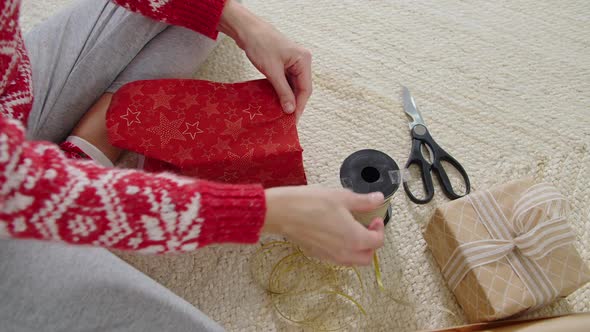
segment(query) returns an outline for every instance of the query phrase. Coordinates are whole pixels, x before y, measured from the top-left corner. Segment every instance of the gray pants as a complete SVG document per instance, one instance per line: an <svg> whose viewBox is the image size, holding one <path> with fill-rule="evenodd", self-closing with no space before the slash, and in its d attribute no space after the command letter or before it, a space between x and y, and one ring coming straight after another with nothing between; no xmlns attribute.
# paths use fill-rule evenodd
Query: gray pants
<svg viewBox="0 0 590 332"><path fill-rule="evenodd" d="M93 103L105 92L113 92L126 83L137 80L163 78L190 78L216 45L213 40L182 27L172 27L130 12L105 0L78 0L70 7L35 28L25 36L25 42L32 63L33 75L34 104L28 123L28 138L62 142Z"/></svg>
<svg viewBox="0 0 590 332"><path fill-rule="evenodd" d="M168 26L129 12L104 0L83 0L40 25L28 34L25 40L32 62L35 103L29 122L28 138L60 142L66 137L91 105L105 92L114 91L122 85L133 80L172 77L190 77L216 44L212 41L187 29ZM218 331L223 329L188 303L104 249L67 246L59 244L17 240L0 240L0 331Z"/></svg>

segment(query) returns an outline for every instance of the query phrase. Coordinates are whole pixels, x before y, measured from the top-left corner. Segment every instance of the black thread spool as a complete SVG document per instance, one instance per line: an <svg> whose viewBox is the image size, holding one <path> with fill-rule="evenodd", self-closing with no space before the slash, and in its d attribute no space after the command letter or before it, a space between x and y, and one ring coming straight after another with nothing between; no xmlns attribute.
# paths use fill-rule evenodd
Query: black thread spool
<svg viewBox="0 0 590 332"><path fill-rule="evenodd" d="M400 182L400 175L399 168L395 161L389 156L383 152L371 149L366 149L355 152L345 159L340 170L340 179L343 187L350 189L354 192L363 194L375 192L382 192L385 198L385 203L381 206L373 211L361 213L354 213L355 219L367 226L376 217L380 217L384 219L384 224L388 223L391 217L392 213L390 202L392 197L399 187Z"/></svg>

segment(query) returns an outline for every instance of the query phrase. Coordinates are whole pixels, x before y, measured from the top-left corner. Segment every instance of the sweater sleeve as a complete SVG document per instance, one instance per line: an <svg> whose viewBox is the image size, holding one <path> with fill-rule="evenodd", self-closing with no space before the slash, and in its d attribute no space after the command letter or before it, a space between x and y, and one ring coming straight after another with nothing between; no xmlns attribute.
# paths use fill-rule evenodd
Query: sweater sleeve
<svg viewBox="0 0 590 332"><path fill-rule="evenodd" d="M216 39L218 35L218 27L225 4L225 0L112 0L113 2L130 10L159 21L174 25L186 27L202 34L212 39Z"/></svg>
<svg viewBox="0 0 590 332"><path fill-rule="evenodd" d="M98 246L122 250L131 250L146 253L157 253L189 251L213 243L254 243L258 241L266 210L263 188L257 185L228 185L180 177L169 174L153 174L132 170L102 168L93 162L67 159L55 145L43 142L25 141L23 125L18 121L0 117L0 237L49 240L81 245Z"/></svg>

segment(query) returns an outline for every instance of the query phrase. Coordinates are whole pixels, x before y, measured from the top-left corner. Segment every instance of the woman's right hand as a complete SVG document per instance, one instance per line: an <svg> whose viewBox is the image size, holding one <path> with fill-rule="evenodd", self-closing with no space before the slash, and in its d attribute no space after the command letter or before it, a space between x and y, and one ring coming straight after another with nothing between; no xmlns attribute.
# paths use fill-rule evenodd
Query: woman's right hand
<svg viewBox="0 0 590 332"><path fill-rule="evenodd" d="M260 72L266 76L274 88L286 113L295 113L297 121L302 114L312 91L311 58L311 52L287 38L270 24L262 20L236 1L230 0L226 2L219 26L219 30L229 36L236 41L239 47L243 49L251 62Z"/></svg>
<svg viewBox="0 0 590 332"><path fill-rule="evenodd" d="M327 189L307 186L287 187L266 189L267 208L265 224L263 231L285 236L291 241L300 246L303 251L318 258L344 265L369 265L375 250L383 246L384 238L384 229L383 220L378 218L367 228L355 220L351 212L356 211L360 212L373 210L385 202L382 193L362 194L357 194L345 189Z"/></svg>

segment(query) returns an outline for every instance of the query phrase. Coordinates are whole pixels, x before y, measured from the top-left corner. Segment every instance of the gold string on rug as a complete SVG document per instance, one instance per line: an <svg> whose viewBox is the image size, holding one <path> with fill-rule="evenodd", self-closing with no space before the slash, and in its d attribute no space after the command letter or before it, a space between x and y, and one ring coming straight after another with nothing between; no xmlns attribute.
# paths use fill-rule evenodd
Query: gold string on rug
<svg viewBox="0 0 590 332"><path fill-rule="evenodd" d="M360 272L356 267L343 267L319 261L304 254L296 245L283 241L274 241L263 245L254 255L250 262L251 274L256 281L270 296L271 305L280 317L297 326L318 331L336 331L348 328L358 328L363 318L369 319L368 312L363 304L369 296L368 287L364 282ZM345 160L340 171L340 178L342 186L358 193L383 192L385 199L384 204L371 211L354 214L355 219L366 226L377 217L383 218L386 224L392 218L391 199L404 178L394 160L384 153L374 150L362 150L354 153ZM384 285L378 256L376 251L373 257L374 276L378 294L400 305L416 310L420 308L443 311L453 315L449 310L435 306L417 306L397 298Z"/></svg>
<svg viewBox="0 0 590 332"><path fill-rule="evenodd" d="M250 262L250 271L255 281L269 294L271 305L277 314L286 321L297 326L316 331L337 331L345 329L357 329L364 319L372 320L364 304L370 300L369 290L370 285L365 284L360 272L356 267L346 267L338 266L316 260L307 256L295 245L285 241L275 241L264 244L253 256ZM442 311L455 315L445 308L436 306L416 305L393 296L391 291L384 286L378 257L376 252L373 258L374 275L378 291L377 296L383 296L388 300L416 311L421 308L434 311Z"/></svg>
<svg viewBox="0 0 590 332"><path fill-rule="evenodd" d="M365 288L359 271L354 267L341 267L321 262L307 256L296 246L288 242L278 241L264 244L252 258L250 266L252 275L258 284L269 294L272 306L279 316L292 323L319 331L337 331L353 324L359 319L359 315L366 315L366 311L357 299L364 298Z"/></svg>

